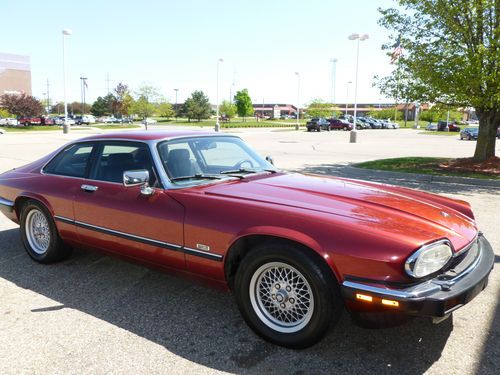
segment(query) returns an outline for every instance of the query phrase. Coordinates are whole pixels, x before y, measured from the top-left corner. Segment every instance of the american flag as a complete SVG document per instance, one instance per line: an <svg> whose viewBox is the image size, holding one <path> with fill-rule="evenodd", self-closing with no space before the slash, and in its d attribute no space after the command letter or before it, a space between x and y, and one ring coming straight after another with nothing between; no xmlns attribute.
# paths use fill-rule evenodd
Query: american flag
<svg viewBox="0 0 500 375"><path fill-rule="evenodd" d="M399 36L396 42L393 47L394 47L394 49L391 55L391 64L393 64L401 57L403 53L403 48L402 50L400 39L401 41L401 36Z"/></svg>

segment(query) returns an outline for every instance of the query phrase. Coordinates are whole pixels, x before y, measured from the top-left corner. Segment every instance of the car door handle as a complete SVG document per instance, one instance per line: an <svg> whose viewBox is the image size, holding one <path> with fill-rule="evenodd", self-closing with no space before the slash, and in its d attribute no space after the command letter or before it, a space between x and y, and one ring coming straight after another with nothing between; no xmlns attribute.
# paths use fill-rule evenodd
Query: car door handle
<svg viewBox="0 0 500 375"><path fill-rule="evenodd" d="M97 188L99 187L95 186L89 185L83 184L82 186L81 184L81 189L87 192L94 192L99 189Z"/></svg>

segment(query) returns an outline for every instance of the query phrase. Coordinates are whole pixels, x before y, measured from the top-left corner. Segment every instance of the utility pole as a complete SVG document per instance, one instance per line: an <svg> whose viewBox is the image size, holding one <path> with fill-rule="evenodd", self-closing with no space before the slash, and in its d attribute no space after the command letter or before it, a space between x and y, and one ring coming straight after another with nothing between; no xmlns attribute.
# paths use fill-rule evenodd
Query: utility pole
<svg viewBox="0 0 500 375"><path fill-rule="evenodd" d="M50 99L49 88L50 84L49 83L49 79L46 80L46 84L47 90L46 88L47 100L47 109L48 107L47 113L49 113L50 109Z"/></svg>

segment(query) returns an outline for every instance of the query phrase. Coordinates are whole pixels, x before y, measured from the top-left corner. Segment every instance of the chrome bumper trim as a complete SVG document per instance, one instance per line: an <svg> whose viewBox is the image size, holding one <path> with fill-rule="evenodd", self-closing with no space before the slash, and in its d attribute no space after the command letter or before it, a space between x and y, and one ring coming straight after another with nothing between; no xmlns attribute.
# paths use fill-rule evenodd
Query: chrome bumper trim
<svg viewBox="0 0 500 375"><path fill-rule="evenodd" d="M410 300L427 296L432 294L449 288L475 270L482 258L482 252L480 248L478 255L469 267L452 279L446 280L438 280L437 278L426 281L420 284L403 289L393 289L378 287L361 283L349 281L344 281L342 284L344 287L381 295L388 296L405 300L405 299Z"/></svg>
<svg viewBox="0 0 500 375"><path fill-rule="evenodd" d="M13 212L14 210L14 202L0 197L0 206L1 206L3 210L5 210L9 212Z"/></svg>

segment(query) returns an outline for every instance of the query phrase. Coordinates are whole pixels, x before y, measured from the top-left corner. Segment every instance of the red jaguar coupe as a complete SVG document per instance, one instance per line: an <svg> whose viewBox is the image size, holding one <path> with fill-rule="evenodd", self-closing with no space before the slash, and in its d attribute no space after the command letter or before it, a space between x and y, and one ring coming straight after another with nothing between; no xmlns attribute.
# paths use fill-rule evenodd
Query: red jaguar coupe
<svg viewBox="0 0 500 375"><path fill-rule="evenodd" d="M492 247L478 230L469 203L405 188L349 179L285 173L274 168L271 158L263 159L238 137L216 133L176 132L128 132L94 136L71 142L44 158L0 175L0 210L20 226L21 239L30 257L41 263L57 262L69 256L72 247L92 248L155 267L186 274L213 286L221 286L233 292L244 319L255 332L271 342L291 348L302 348L315 344L337 321L343 309L347 309L357 322L370 324L410 316L424 316L440 320L470 301L485 288L494 262Z"/></svg>

